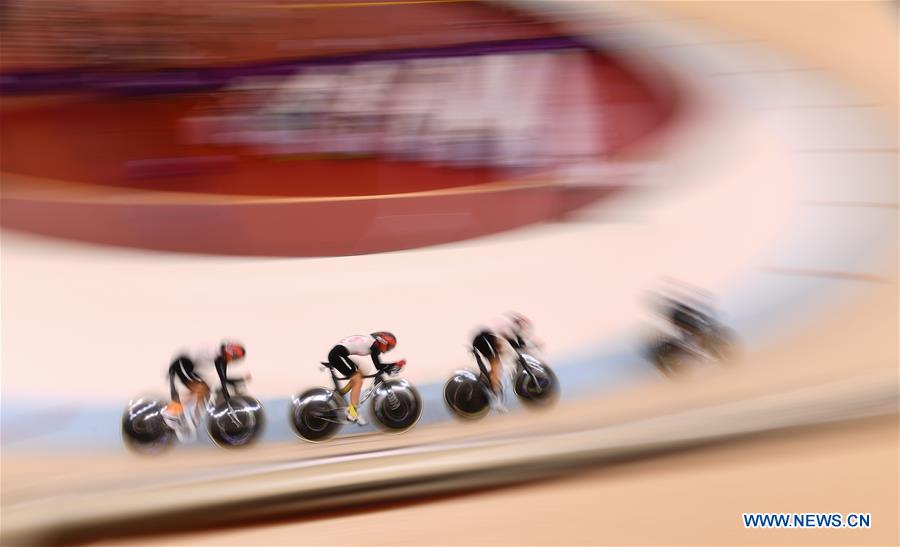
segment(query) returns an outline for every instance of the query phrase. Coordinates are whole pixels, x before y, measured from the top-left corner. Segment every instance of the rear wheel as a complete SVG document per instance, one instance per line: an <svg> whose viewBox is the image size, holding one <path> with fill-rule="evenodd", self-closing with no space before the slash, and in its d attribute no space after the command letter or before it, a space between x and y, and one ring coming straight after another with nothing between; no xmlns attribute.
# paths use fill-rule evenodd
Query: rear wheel
<svg viewBox="0 0 900 547"><path fill-rule="evenodd" d="M156 400L138 399L131 402L124 412L122 420L122 430L123 440L128 448L137 453L150 455L161 453L167 450L174 444L175 434L164 422L161 412L166 405Z"/></svg>
<svg viewBox="0 0 900 547"><path fill-rule="evenodd" d="M444 389L444 400L449 409L458 417L473 420L483 418L489 411L489 401L484 388L474 375L457 374L446 383Z"/></svg>
<svg viewBox="0 0 900 547"><path fill-rule="evenodd" d="M294 431L301 439L312 442L321 442L332 438L339 430L342 424L337 421L337 415L344 407L330 391L323 388L315 388L293 398L290 408L290 422Z"/></svg>

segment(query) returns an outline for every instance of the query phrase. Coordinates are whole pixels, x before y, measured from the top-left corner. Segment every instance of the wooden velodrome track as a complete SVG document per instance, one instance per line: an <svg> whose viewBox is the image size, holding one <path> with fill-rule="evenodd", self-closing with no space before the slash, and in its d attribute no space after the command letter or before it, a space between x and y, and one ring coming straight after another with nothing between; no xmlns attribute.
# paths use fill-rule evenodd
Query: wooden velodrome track
<svg viewBox="0 0 900 547"><path fill-rule="evenodd" d="M560 438L596 452L586 459L601 463L724 435L732 434L879 415L883 417L800 434L789 428L782 435L581 474L569 480L449 498L421 500L425 490L393 491L401 496L416 495L417 502L386 507L361 494L335 501L369 503L366 511L320 512L304 520L176 537L155 535L142 540L147 543L269 544L302 542L320 544L575 543L812 543L897 544L897 343L896 190L873 209L855 196L828 207L863 207L891 215L881 252L873 259L833 268L793 262L772 269L774 275L829 278L846 298L750 352L732 371L697 376L676 385L647 385L606 398L563 407L540 417L510 416L467 428L443 426L416 431L396 439L375 438L302 450L305 455L329 456L437 443L448 451L431 456L414 452L389 454L380 471L367 459L334 460L334 477L350 492L358 477L370 472L407 478L442 466L457 476L475 476L482 485L513 480L502 469L540 469L540 440L562 422L575 431L600 431L600 438ZM126 464L120 471L102 458L74 473L69 466L54 476L51 461L14 462L4 458L4 534L11 528L29 538L87 540L130 532L147 532L138 522L128 522L131 531L86 521L92 510L117 501L123 511L136 497L152 503L158 495L175 508L198 502L219 484L213 476L206 482L200 471L214 464L232 472L237 465L290 460L290 448L272 447L252 455L217 455L140 464L140 473L148 483L132 485L133 498L104 497L102 483L97 494L53 501L57 485L101 484L92 465L115 478L138 470ZM841 77L877 111L897 112L897 101L887 85L896 81L896 58L884 58L884 42L896 41L895 29L883 29L877 4L836 4L822 15L822 6L766 4L768 15L756 17L757 4L731 4L727 10L710 3L650 5L622 20L634 31L643 26L730 28L731 33L802 55L814 49L793 33L766 24L774 19L789 29L810 28L809 40L838 28L862 33L850 42L862 48L846 56L812 54L815 64ZM872 511L875 524L871 530L751 531L740 528L741 511ZM177 466L204 486L171 491L152 480ZM896 134L874 147L851 146L830 152L896 156ZM54 530L50 507L72 526ZM253 476L238 489L266 485L264 477ZM42 491L46 505L19 503ZM488 475L468 474L487 462L494 466ZM659 416L672 421L640 425L642 419ZM277 465L264 468L286 486ZM863 61L876 64L878 71L858 71ZM514 517L517 511L530 515L528 527ZM581 25L589 25L587 6L582 3ZM468 484L442 485L445 491L472 487ZM8 480L19 480L18 501ZM450 530L445 521L448 517L462 520ZM318 472L321 487L328 488L328 478ZM622 423L618 431L603 429Z"/></svg>

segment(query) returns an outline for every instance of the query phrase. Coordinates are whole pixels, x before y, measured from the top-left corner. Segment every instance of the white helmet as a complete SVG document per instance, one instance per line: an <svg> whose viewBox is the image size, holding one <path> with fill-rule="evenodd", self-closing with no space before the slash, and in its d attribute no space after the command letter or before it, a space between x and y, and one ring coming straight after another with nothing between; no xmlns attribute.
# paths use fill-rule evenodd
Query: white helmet
<svg viewBox="0 0 900 547"><path fill-rule="evenodd" d="M510 311L505 314L507 318L516 329L521 332L527 332L531 330L532 326L532 322L525 316L520 313L514 311Z"/></svg>

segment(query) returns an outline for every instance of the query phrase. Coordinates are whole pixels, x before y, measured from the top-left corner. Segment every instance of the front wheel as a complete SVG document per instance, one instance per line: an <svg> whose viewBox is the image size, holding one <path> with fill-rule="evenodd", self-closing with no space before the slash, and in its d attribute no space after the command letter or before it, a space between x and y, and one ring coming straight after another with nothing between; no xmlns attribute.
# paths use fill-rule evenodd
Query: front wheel
<svg viewBox="0 0 900 547"><path fill-rule="evenodd" d="M331 391L324 388L314 388L293 397L289 411L291 426L298 437L309 442L322 442L332 438L340 429L342 424L337 417L346 405Z"/></svg>
<svg viewBox="0 0 900 547"><path fill-rule="evenodd" d="M738 344L737 335L732 329L724 327L719 327L707 338L707 342L710 353L718 362L725 363L735 358L739 351Z"/></svg>
<svg viewBox="0 0 900 547"><path fill-rule="evenodd" d="M255 398L243 395L231 397L232 402L230 407L225 401L221 401L207 419L207 429L211 439L219 446L229 448L243 447L252 444L258 437L264 427L264 413L261 403Z"/></svg>
<svg viewBox="0 0 900 547"><path fill-rule="evenodd" d="M174 431L165 424L161 413L165 406L161 401L141 398L131 401L123 414L122 423L122 437L127 447L137 453L150 455L161 453L167 450L174 444L175 436Z"/></svg>
<svg viewBox="0 0 900 547"><path fill-rule="evenodd" d="M468 420L475 420L480 419L487 415L489 408L489 400L485 388L476 375L469 371L460 371L447 381L444 387L444 401L448 408L458 417Z"/></svg>
<svg viewBox="0 0 900 547"><path fill-rule="evenodd" d="M414 387L405 380L388 380L378 387L372 403L372 408L376 423L391 431L398 432L407 430L414 426L420 418L423 407L420 395Z"/></svg>
<svg viewBox="0 0 900 547"><path fill-rule="evenodd" d="M535 407L545 407L554 404L558 398L559 390L559 382L555 374L549 366L533 359L526 365L520 366L515 381L515 393L526 406Z"/></svg>

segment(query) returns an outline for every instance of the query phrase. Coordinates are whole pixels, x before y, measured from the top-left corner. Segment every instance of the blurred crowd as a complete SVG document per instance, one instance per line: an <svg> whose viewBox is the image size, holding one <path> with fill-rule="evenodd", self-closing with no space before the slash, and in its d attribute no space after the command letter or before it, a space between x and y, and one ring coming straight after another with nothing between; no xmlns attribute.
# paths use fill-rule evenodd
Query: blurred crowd
<svg viewBox="0 0 900 547"><path fill-rule="evenodd" d="M307 67L288 77L246 77L219 93L216 101L200 108L181 121L184 142L197 145L237 145L249 147L254 154L278 156L377 156L389 159L465 167L478 166L529 167L553 164L573 156L593 157L601 151L597 123L598 111L596 82L586 55L577 51L488 55L358 63L352 65ZM561 77L569 82L562 92L557 84Z"/></svg>
<svg viewBox="0 0 900 547"><path fill-rule="evenodd" d="M328 3L251 0L240 3L226 3L210 0L29 0L0 2L0 32L3 36L3 57L0 63L3 71L79 67L112 68L165 68L228 64L384 49L417 47L548 35L553 33L549 26L498 9L476 4L423 5L415 10L389 2L376 8L348 9L323 9Z"/></svg>
<svg viewBox="0 0 900 547"><path fill-rule="evenodd" d="M30 0L26 2L5 2L2 15L5 57L4 69L33 69L114 65L127 65L131 67L180 65L185 62L209 60L211 52L221 51L231 37L253 32L257 22L252 19L242 21L224 13L204 12L204 2L179 3L176 9L163 9L169 2L164 1L151 3L143 1L102 2L46 0Z"/></svg>
<svg viewBox="0 0 900 547"><path fill-rule="evenodd" d="M0 32L4 36L0 72L71 69L80 77L109 72L167 74L171 68L222 67L229 84L213 92L214 101L201 101L179 122L183 144L239 146L253 154L267 156L371 156L444 165L531 167L554 163L563 156L595 156L599 150L595 80L587 54L579 48L496 54L439 53L458 56L386 61L351 61L333 56L392 50L436 52L429 48L528 38L553 38L553 27L494 6L475 2L423 4L411 7L400 3L250 1L228 4L212 0L30 0L0 3ZM247 66L310 59L331 59L332 66L308 66L277 76ZM195 77L185 70L185 83Z"/></svg>

